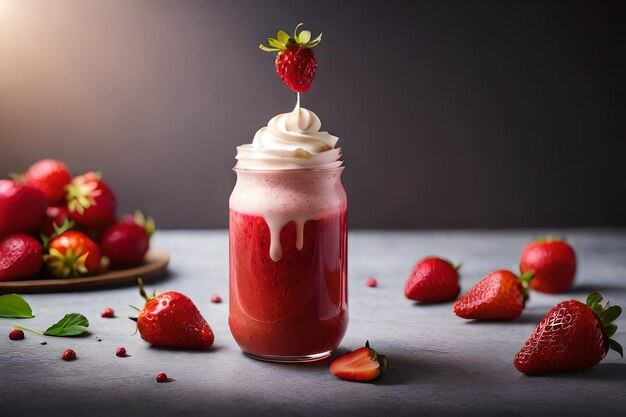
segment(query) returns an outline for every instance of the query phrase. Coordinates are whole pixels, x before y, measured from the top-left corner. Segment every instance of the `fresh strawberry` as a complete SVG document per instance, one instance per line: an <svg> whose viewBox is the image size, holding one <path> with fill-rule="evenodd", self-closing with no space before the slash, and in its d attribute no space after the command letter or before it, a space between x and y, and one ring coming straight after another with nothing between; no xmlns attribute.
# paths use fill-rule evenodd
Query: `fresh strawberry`
<svg viewBox="0 0 626 417"><path fill-rule="evenodd" d="M428 257L421 260L416 264L408 278L405 285L405 296L414 301L427 303L432 302L441 302L453 300L457 297L460 291L458 270L461 266L455 267L447 260L437 257Z"/></svg>
<svg viewBox="0 0 626 417"><path fill-rule="evenodd" d="M21 233L16 233L0 238L0 281L5 281L20 278L27 278L32 276L40 270L43 262L42 245L36 240L27 234Z"/></svg>
<svg viewBox="0 0 626 417"><path fill-rule="evenodd" d="M6 234L17 232L29 232L37 230L46 210L47 204L43 194L38 190L32 187L15 181L7 180L0 180L0 236Z"/></svg>
<svg viewBox="0 0 626 417"><path fill-rule="evenodd" d="M362 382L371 381L379 377L388 366L388 360L384 355L380 355L373 349L369 346L369 342L366 342L365 346L358 349L336 359L331 363L330 372L341 379L353 381L358 381Z"/></svg>
<svg viewBox="0 0 626 417"><path fill-rule="evenodd" d="M521 372L528 374L537 374L583 370L595 366L606 356L609 348L613 349L623 357L623 350L620 344L611 338L615 333L618 327L612 322L620 316L622 309L618 306L601 305L602 297L599 293L594 292L587 297L586 305L576 300L562 302L552 308L534 331L514 358L514 366Z"/></svg>
<svg viewBox="0 0 626 417"><path fill-rule="evenodd" d="M142 282L139 278L140 293L146 300L146 304L140 312L137 320L137 328L142 338L153 346L192 349L205 349L211 347L214 341L214 335L212 330L191 300L183 294L173 291L166 292L148 297L144 290Z"/></svg>
<svg viewBox="0 0 626 417"><path fill-rule="evenodd" d="M54 205L61 203L64 199L65 195L65 186L71 182L71 175L63 162L49 159L45 159L37 162L30 166L28 170L24 173L24 179L28 185L38 189L43 193L49 204Z"/></svg>
<svg viewBox="0 0 626 417"><path fill-rule="evenodd" d="M67 206L70 212L70 218L79 224L89 228L98 229L102 229L114 223L116 218L116 198L111 190L101 179L101 174L90 172L81 176L75 177L67 187Z"/></svg>
<svg viewBox="0 0 626 417"><path fill-rule="evenodd" d="M322 33L315 40L311 40L311 32L307 30L297 31L303 23L300 23L295 30L292 38L285 32L280 29L277 33L277 39L272 38L268 38L268 46L262 44L258 46L264 51L271 52L278 52L275 62L276 72L279 77L291 90L297 93L303 93L309 90L314 79L317 66L316 56L311 49L321 42Z"/></svg>
<svg viewBox="0 0 626 417"><path fill-rule="evenodd" d="M61 228L66 221L69 220L69 210L64 206L51 206L46 209L45 215L41 224L40 229L40 234L44 236L52 236L56 231L56 229Z"/></svg>
<svg viewBox="0 0 626 417"><path fill-rule="evenodd" d="M572 247L565 241L552 237L548 237L532 242L526 246L521 255L520 264L520 270L523 274L528 271L533 271L535 276L531 284L531 288L537 291L547 293L560 293L566 291L571 287L574 280L576 269L576 255Z"/></svg>
<svg viewBox="0 0 626 417"><path fill-rule="evenodd" d="M154 221L150 218L145 218L141 212L136 212L135 217L125 216L123 220L108 228L103 234L100 244L103 253L110 261L113 265L136 264L142 262L149 247L149 240L155 229Z"/></svg>
<svg viewBox="0 0 626 417"><path fill-rule="evenodd" d="M524 309L528 294L528 288L533 276L532 271L519 277L507 270L497 270L489 274L477 283L453 305L453 310L457 316L468 319L489 320L510 320L518 317Z"/></svg>
<svg viewBox="0 0 626 417"><path fill-rule="evenodd" d="M84 275L96 273L100 270L102 260L100 248L82 232L70 230L63 232L48 242L49 253L46 257L46 264L51 273L58 277L76 277Z"/></svg>

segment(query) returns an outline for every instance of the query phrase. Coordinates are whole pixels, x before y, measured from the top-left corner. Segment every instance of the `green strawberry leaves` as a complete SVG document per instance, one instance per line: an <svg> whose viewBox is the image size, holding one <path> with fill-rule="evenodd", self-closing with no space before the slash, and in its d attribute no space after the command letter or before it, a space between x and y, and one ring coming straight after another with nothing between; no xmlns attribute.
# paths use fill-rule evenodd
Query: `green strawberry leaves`
<svg viewBox="0 0 626 417"><path fill-rule="evenodd" d="M84 333L89 325L88 319L80 313L71 313L66 315L60 320L51 326L43 332L26 328L20 326L14 325L14 329L17 329L31 332L40 335L60 337L68 337L77 336Z"/></svg>
<svg viewBox="0 0 626 417"><path fill-rule="evenodd" d="M617 324L611 323L621 315L622 311L621 306L610 306L608 301L605 306L601 305L603 298L596 290L587 297L586 303L598 316L603 325L606 336L609 338L608 343L609 348L619 353L622 358L623 356L623 347L616 341L610 338L617 332Z"/></svg>
<svg viewBox="0 0 626 417"><path fill-rule="evenodd" d="M288 46L295 44L299 45L304 48L313 48L321 42L322 34L318 35L315 39L311 40L313 34L308 30L298 30L304 24L300 23L295 28L293 36L291 36L282 30L277 31L276 38L268 38L268 45L259 44L259 48L267 52L278 52L286 50Z"/></svg>
<svg viewBox="0 0 626 417"><path fill-rule="evenodd" d="M0 295L0 317L7 318L33 318L32 310L29 304L20 296L16 294L7 294L5 295Z"/></svg>
<svg viewBox="0 0 626 417"><path fill-rule="evenodd" d="M67 314L59 321L48 328L43 334L49 336L55 336L59 337L70 336L76 336L84 333L89 325L88 319L81 314L75 313Z"/></svg>

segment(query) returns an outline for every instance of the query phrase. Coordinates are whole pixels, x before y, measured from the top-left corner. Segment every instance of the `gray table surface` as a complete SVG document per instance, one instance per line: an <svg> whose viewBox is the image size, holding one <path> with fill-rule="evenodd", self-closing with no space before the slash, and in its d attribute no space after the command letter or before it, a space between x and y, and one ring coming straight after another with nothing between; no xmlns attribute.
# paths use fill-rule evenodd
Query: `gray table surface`
<svg viewBox="0 0 626 417"><path fill-rule="evenodd" d="M204 353L151 348L134 333L134 323L125 318L133 313L127 305L143 303L135 287L128 287L76 293L25 295L37 317L18 324L41 329L70 311L83 312L90 320L90 335L78 338L45 338L47 345L39 345L43 338L29 333L24 341L12 342L6 336L15 320L0 319L0 416L197 415L381 415L543 415L589 415L602 413L620 415L626 413L626 361L612 351L596 368L580 373L533 377L521 375L512 365L513 357L542 317L559 301L573 298L582 299L595 288L614 304L626 305L626 231L574 230L564 232L580 257L575 289L562 295L533 294L522 317L510 323L464 321L452 314L451 303L424 306L414 304L403 297L403 285L413 264L424 255L437 254L462 262L462 292L493 269L514 268L524 244L538 235L539 231L459 232L351 232L349 240L349 298L350 322L345 339L333 357L364 344L365 339L392 361L387 375L373 383L355 383L338 380L328 370L330 359L310 364L284 365L259 362L242 355L228 329L228 252L226 231L189 232L185 231L157 232L152 245L171 251L170 275L150 285L159 291L176 290L191 296L213 329L217 338L213 349ZM619 317L616 339L626 346L626 317ZM66 363L59 358L65 348L73 348L80 359ZM114 308L119 318L101 319L99 312L107 306ZM155 374L165 372L175 380L166 384L155 383ZM123 345L131 356L117 359L114 349ZM370 277L378 278L379 288L368 288L363 282ZM216 305L210 302L211 295L220 294L225 302Z"/></svg>

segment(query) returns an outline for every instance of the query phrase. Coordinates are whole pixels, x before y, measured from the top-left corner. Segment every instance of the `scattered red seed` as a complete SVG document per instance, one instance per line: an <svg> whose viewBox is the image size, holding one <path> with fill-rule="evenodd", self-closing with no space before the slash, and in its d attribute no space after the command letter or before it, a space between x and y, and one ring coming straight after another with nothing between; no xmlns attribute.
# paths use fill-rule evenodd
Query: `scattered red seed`
<svg viewBox="0 0 626 417"><path fill-rule="evenodd" d="M65 349L62 356L63 360L68 361L72 361L76 359L76 353L74 350L70 349Z"/></svg>
<svg viewBox="0 0 626 417"><path fill-rule="evenodd" d="M365 281L367 282L365 282L368 287L377 287L377 280L374 278L370 278Z"/></svg>
<svg viewBox="0 0 626 417"><path fill-rule="evenodd" d="M23 331L18 329L13 329L9 334L9 339L12 340L20 340L24 339L24 333Z"/></svg>
<svg viewBox="0 0 626 417"><path fill-rule="evenodd" d="M216 303L221 303L222 301L221 297L217 295L213 295L211 298L211 302Z"/></svg>
<svg viewBox="0 0 626 417"><path fill-rule="evenodd" d="M119 347L121 348L117 348L116 352L116 356L118 357L122 357L126 356L126 349L123 347Z"/></svg>
<svg viewBox="0 0 626 417"><path fill-rule="evenodd" d="M104 318L113 318L114 316L114 311L112 308L108 307L101 312L101 316Z"/></svg>
<svg viewBox="0 0 626 417"><path fill-rule="evenodd" d="M168 376L164 373L159 373L156 377L156 381L159 383L167 382L168 380Z"/></svg>

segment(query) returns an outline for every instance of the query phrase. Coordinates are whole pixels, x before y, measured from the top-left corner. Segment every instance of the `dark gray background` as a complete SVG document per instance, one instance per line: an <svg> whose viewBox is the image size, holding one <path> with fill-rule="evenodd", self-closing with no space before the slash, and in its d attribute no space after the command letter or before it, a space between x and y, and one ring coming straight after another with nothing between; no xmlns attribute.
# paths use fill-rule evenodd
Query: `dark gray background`
<svg viewBox="0 0 626 417"><path fill-rule="evenodd" d="M273 58L256 46L278 28L290 29L301 20L316 34L323 30L324 42L315 50L319 64L318 77L302 103L319 114L325 129L340 137L347 167L343 180L349 196L351 227L391 228L626 226L625 148L626 128L625 2L420 1L291 1L40 0L5 0L0 3L0 173L20 171L40 157L65 159L75 173L97 168L118 194L121 213L140 208L153 215L162 228L211 228L227 226L227 199L234 182L233 165L236 145L247 142L275 114L292 110L295 98L274 74Z"/></svg>

